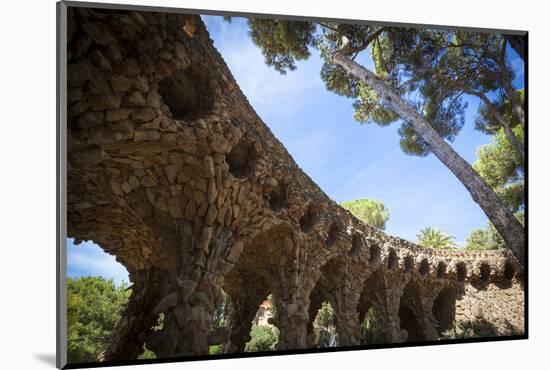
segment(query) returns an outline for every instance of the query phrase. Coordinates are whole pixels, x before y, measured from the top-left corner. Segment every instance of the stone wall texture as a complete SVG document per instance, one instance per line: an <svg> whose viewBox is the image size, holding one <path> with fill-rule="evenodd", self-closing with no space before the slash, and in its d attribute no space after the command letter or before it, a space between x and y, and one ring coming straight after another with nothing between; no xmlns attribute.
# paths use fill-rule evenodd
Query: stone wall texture
<svg viewBox="0 0 550 370"><path fill-rule="evenodd" d="M225 352L242 352L258 305L272 292L277 310L272 322L280 329L279 349L305 348L311 345L312 322L321 303L328 300L334 309L341 345L359 345L361 322L369 307L376 307L383 317L384 338L389 342L436 340L442 331L463 323L480 322L489 335L522 334L524 329L523 268L508 251L473 252L427 249L387 234L358 220L328 197L300 168L251 107L216 49L199 17L190 15L69 8L68 41L68 237L96 242L129 270L133 293L109 347L102 357L107 360L136 359L145 344L159 356L206 355L210 343L223 341ZM232 304L230 323L225 333L211 332L212 315L221 298L222 289L230 295ZM161 312L164 316L164 327L159 332L150 330Z"/></svg>

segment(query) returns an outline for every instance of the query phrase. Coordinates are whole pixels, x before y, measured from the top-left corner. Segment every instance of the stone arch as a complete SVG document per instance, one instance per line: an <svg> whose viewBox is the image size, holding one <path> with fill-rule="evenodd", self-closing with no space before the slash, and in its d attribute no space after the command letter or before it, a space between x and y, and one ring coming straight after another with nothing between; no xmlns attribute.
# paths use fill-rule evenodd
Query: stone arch
<svg viewBox="0 0 550 370"><path fill-rule="evenodd" d="M412 272L414 268L414 260L412 256L406 256L404 259L404 271L407 272Z"/></svg>
<svg viewBox="0 0 550 370"><path fill-rule="evenodd" d="M447 271L447 265L443 262L442 261L438 263L437 268L437 278L444 278Z"/></svg>
<svg viewBox="0 0 550 370"><path fill-rule="evenodd" d="M255 148L254 143L244 136L226 155L225 159L229 169L229 172L235 177L239 179L243 179L251 175L254 171L259 154Z"/></svg>
<svg viewBox="0 0 550 370"><path fill-rule="evenodd" d="M369 263L372 265L376 264L380 261L381 257L381 253L380 248L376 243L369 243Z"/></svg>
<svg viewBox="0 0 550 370"><path fill-rule="evenodd" d="M424 334L424 328L422 327L421 320L424 315L421 299L421 294L418 286L415 281L412 280L405 285L400 301L398 315L399 315L400 325L401 329L406 331L407 335L405 341L408 342L415 342L425 340L427 339Z"/></svg>
<svg viewBox="0 0 550 370"><path fill-rule="evenodd" d="M311 232L320 220L320 208L312 203L310 203L307 208L305 212L302 216L299 221L302 232L307 233Z"/></svg>
<svg viewBox="0 0 550 370"><path fill-rule="evenodd" d="M461 282L465 281L467 272L467 270L466 266L464 262L458 262L456 265L456 279L457 281Z"/></svg>
<svg viewBox="0 0 550 370"><path fill-rule="evenodd" d="M398 267L398 259L396 251L392 248L390 248L389 251L387 263L387 266L388 270L392 270Z"/></svg>
<svg viewBox="0 0 550 370"><path fill-rule="evenodd" d="M456 307L457 295L456 290L451 287L446 287L441 290L436 298L433 303L432 312L437 323L437 331L439 335L440 335L447 330L451 329L454 327L456 312Z"/></svg>
<svg viewBox="0 0 550 370"><path fill-rule="evenodd" d="M480 276L480 280L484 282L489 282L491 274L491 269L489 265L489 264L484 262L484 263L481 264L479 268Z"/></svg>
<svg viewBox="0 0 550 370"><path fill-rule="evenodd" d="M164 102L170 110L174 119L193 120L204 117L211 111L213 103L213 95L208 69L194 64L187 68L175 70L171 75L159 81L158 86L158 91Z"/></svg>
<svg viewBox="0 0 550 370"><path fill-rule="evenodd" d="M503 276L508 280L512 280L514 277L516 273L516 269L514 264L512 261L508 260L505 262Z"/></svg>
<svg viewBox="0 0 550 370"><path fill-rule="evenodd" d="M274 211L274 212L278 212L288 207L288 200L287 185L282 182L278 182L276 186L267 194L267 199L270 209Z"/></svg>
<svg viewBox="0 0 550 370"><path fill-rule="evenodd" d="M326 246L328 247L332 247L337 241L339 237L340 229L340 227L336 221L332 222L329 228L325 242Z"/></svg>
<svg viewBox="0 0 550 370"><path fill-rule="evenodd" d="M361 293L359 303L357 310L360 323L365 323L368 317L371 321L368 326L362 326L360 341L363 344L372 344L389 342L393 341L393 330L392 323L388 316L389 308L387 304L387 293L383 270L378 270L369 276L364 283Z"/></svg>
<svg viewBox="0 0 550 370"><path fill-rule="evenodd" d="M424 260L423 258L420 264L419 271L419 272L421 276L425 276L429 274L430 270L430 266L428 261L425 257Z"/></svg>
<svg viewBox="0 0 550 370"><path fill-rule="evenodd" d="M351 257L355 257L361 254L361 251L365 245L363 237L360 233L355 232L352 236L352 246L350 250L349 255Z"/></svg>

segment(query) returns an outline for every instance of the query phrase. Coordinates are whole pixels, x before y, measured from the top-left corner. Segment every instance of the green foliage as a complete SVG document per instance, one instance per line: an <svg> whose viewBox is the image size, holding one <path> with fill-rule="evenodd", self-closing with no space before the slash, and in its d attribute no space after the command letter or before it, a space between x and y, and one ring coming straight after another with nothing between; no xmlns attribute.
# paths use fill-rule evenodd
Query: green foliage
<svg viewBox="0 0 550 370"><path fill-rule="evenodd" d="M267 298L267 300L270 304L270 308L272 317L275 317L277 312L277 308L275 303L274 298L272 293L270 293Z"/></svg>
<svg viewBox="0 0 550 370"><path fill-rule="evenodd" d="M143 350L143 352L139 355L137 359L139 360L142 359L153 359L157 358L154 352L153 352L146 347L144 343Z"/></svg>
<svg viewBox="0 0 550 370"><path fill-rule="evenodd" d="M318 313L319 317L318 322L320 326L326 328L328 331L328 328L334 324L333 315L334 312L329 302L323 302L320 309Z"/></svg>
<svg viewBox="0 0 550 370"><path fill-rule="evenodd" d="M379 344L385 342L383 334L383 329L381 324L380 315L378 311L372 306L367 312L361 326L361 344Z"/></svg>
<svg viewBox="0 0 550 370"><path fill-rule="evenodd" d="M108 280L98 277L82 277L77 279L67 278L67 295L68 361L74 363L96 362L99 356L107 347L111 335L120 317L121 312L131 293L124 285L117 287L112 280Z"/></svg>
<svg viewBox="0 0 550 370"><path fill-rule="evenodd" d="M420 232L417 236L419 244L426 247L439 248L451 248L455 247L455 243L453 241L455 238L452 236L447 234L443 231L435 228L427 227L427 228L420 230Z"/></svg>
<svg viewBox="0 0 550 370"><path fill-rule="evenodd" d="M340 205L351 212L354 216L367 223L380 229L384 230L389 217L389 212L386 208L383 203L378 201L364 198L365 199L358 199L353 201L343 202Z"/></svg>
<svg viewBox="0 0 550 370"><path fill-rule="evenodd" d="M278 71L284 74L288 70L294 70L296 67L296 61L306 59L310 56L309 47L314 42L314 34L315 26L312 22L262 19L254 19L252 18L247 21L250 28L250 35L254 43L261 49L267 64L274 67Z"/></svg>
<svg viewBox="0 0 550 370"><path fill-rule="evenodd" d="M213 345L209 346L209 355L223 354L223 346L221 345Z"/></svg>
<svg viewBox="0 0 550 370"><path fill-rule="evenodd" d="M496 118L494 114L490 111L486 105L480 105L478 109L478 113L475 120L476 129L477 129L485 133L493 135L497 133L502 127L501 123ZM512 103L510 101L505 95L501 95L497 100L492 103L495 109L510 126L513 127L517 125L517 120ZM519 97L521 103L524 104L524 90L517 90L516 92Z"/></svg>
<svg viewBox="0 0 550 370"><path fill-rule="evenodd" d="M476 229L472 231L470 235L467 239L466 248L468 250L493 250L506 248L506 244L492 223L489 222L488 226L484 229ZM522 211L517 211L515 216L523 225L524 219L524 215Z"/></svg>
<svg viewBox="0 0 550 370"><path fill-rule="evenodd" d="M477 153L478 159L473 165L474 168L488 184L497 194L508 208L513 212L515 212L522 209L525 201L524 197L525 193L524 184L524 162L523 157L509 140L504 131L501 127L493 137L491 144L484 145L478 148ZM523 143L524 133L520 124L513 128L513 132L518 139Z"/></svg>
<svg viewBox="0 0 550 370"><path fill-rule="evenodd" d="M461 324L457 327L453 328L447 330L442 333L439 339L442 340L455 339L478 338L482 337L495 336L494 331L489 328L485 325L487 323L482 320L481 322L477 321L471 321Z"/></svg>
<svg viewBox="0 0 550 370"><path fill-rule="evenodd" d="M254 325L251 330L250 334L251 338L249 342L247 342L245 348L245 352L250 352L271 351L276 349L276 345L278 341L279 337L279 332L276 327L264 326L258 326Z"/></svg>
<svg viewBox="0 0 550 370"><path fill-rule="evenodd" d="M219 303L214 313L211 328L212 331L221 327L227 326L227 322L229 318L230 310L230 300L229 295L222 291L221 298Z"/></svg>
<svg viewBox="0 0 550 370"><path fill-rule="evenodd" d="M461 330L451 329L449 329L443 332L440 337L440 340L458 339L475 338L476 338L480 337L479 333L475 331L472 327L467 327Z"/></svg>
<svg viewBox="0 0 550 370"><path fill-rule="evenodd" d="M464 113L467 106L462 98L464 94L487 94L496 92L497 99L493 103L508 121L512 123L511 104L505 97L506 81L513 81L513 72L503 62L504 38L498 34L426 29L411 29L386 27L382 28L366 25L297 21L249 19L252 40L261 48L267 63L282 73L294 69L296 60L305 59L310 56L309 47L318 48L324 60L321 77L329 91L354 99L355 119L363 123L376 123L384 127L400 119L373 90L331 60L333 53L341 48L343 36L347 39L349 50L356 50L350 56L355 59L360 52L369 50L374 66L374 72L388 83L423 114L442 138L453 141L464 125ZM404 152L411 155L424 156L430 153L430 148L416 133L407 122L402 122L398 132L401 136L400 145ZM478 114L477 127L486 132L495 132L501 125L483 103Z"/></svg>

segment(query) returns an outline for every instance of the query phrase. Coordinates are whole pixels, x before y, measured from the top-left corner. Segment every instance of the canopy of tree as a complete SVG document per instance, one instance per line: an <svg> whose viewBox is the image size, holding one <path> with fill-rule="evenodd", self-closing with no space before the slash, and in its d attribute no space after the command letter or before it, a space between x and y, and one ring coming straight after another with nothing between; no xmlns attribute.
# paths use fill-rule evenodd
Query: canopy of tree
<svg viewBox="0 0 550 370"><path fill-rule="evenodd" d="M382 202L364 198L362 199L358 199L353 201L343 202L340 205L344 208L350 211L353 215L366 223L378 228L384 230L389 217L389 212Z"/></svg>
<svg viewBox="0 0 550 370"><path fill-rule="evenodd" d="M492 187L502 200L505 205L513 212L523 209L525 200L524 175L524 161L522 155L513 146L502 128L495 132L491 144L484 145L478 148L477 153L478 159L473 166L480 174L487 184ZM524 135L522 126L518 125L513 130L516 136L522 140Z"/></svg>
<svg viewBox="0 0 550 370"><path fill-rule="evenodd" d="M82 277L77 279L67 278L67 318L68 340L68 363L76 363L97 362L99 356L107 347L111 335L120 317L120 313L131 293L124 284L117 287L112 280L106 280L100 277Z"/></svg>

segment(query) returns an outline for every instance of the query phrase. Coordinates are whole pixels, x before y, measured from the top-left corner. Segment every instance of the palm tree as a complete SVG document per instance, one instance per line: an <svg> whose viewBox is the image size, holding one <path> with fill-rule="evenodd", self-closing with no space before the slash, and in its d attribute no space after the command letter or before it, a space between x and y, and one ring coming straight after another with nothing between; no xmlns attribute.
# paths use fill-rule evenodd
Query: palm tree
<svg viewBox="0 0 550 370"><path fill-rule="evenodd" d="M444 231L429 227L421 230L419 234L417 234L419 244L426 247L439 248L451 248L456 246L453 241L454 237L445 233Z"/></svg>

